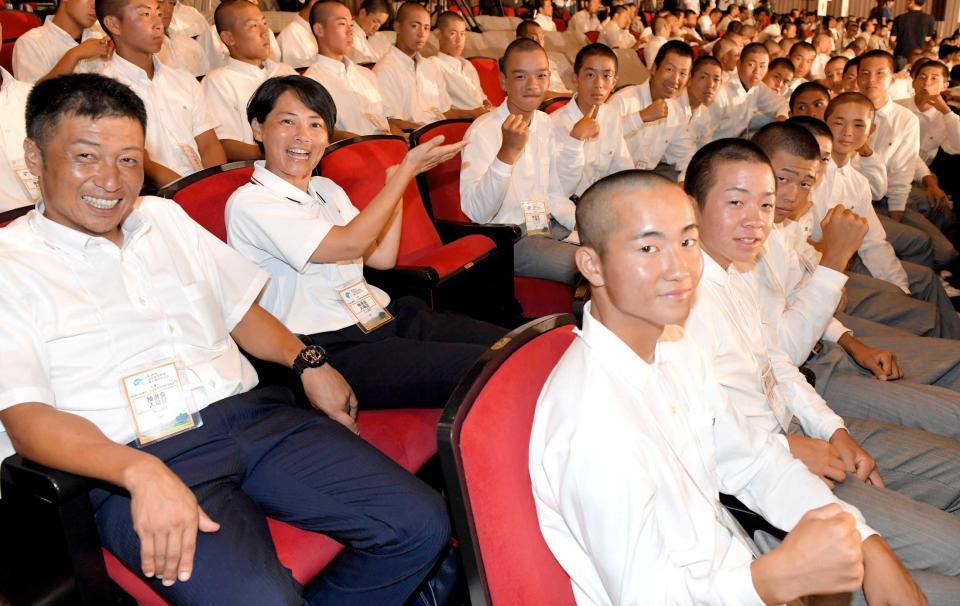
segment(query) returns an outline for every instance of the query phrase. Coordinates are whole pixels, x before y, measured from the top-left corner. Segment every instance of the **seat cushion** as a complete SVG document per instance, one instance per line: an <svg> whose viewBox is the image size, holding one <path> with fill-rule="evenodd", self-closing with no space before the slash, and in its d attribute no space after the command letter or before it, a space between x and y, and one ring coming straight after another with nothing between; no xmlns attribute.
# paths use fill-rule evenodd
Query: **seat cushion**
<svg viewBox="0 0 960 606"><path fill-rule="evenodd" d="M436 452L436 427L441 413L441 409L394 409L363 411L358 418L361 436L411 473L416 473ZM290 570L297 581L303 584L314 578L344 547L326 535L299 529L283 522L267 518L268 524L280 561ZM115 556L104 549L103 554L110 577L137 601L140 606L167 606L166 602L139 576L125 567Z"/></svg>
<svg viewBox="0 0 960 606"><path fill-rule="evenodd" d="M573 286L564 283L538 278L514 276L515 295L522 308L522 316L528 318L534 318L557 313L570 313L572 309L575 290Z"/></svg>
<svg viewBox="0 0 960 606"><path fill-rule="evenodd" d="M460 238L437 248L425 249L404 256L398 260L397 266L426 266L433 267L438 272L440 280L476 261L496 248L495 242L486 236L474 234Z"/></svg>

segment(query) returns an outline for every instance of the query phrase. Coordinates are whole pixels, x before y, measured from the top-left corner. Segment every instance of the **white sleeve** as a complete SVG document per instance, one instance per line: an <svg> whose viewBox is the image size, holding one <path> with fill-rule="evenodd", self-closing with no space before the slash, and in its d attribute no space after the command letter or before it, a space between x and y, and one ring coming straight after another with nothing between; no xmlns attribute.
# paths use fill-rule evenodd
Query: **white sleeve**
<svg viewBox="0 0 960 606"><path fill-rule="evenodd" d="M549 142L548 148L551 156L549 166L550 173L548 186L549 206L550 214L562 225L572 232L576 226L575 212L576 207L568 195L564 193L559 176L557 147L553 130L552 128L548 130Z"/></svg>
<svg viewBox="0 0 960 606"><path fill-rule="evenodd" d="M5 287L0 290L0 355L4 361L0 366L0 411L22 403L37 402L54 406L56 402L56 396L50 382L49 356L47 343L40 328L44 313L37 303L41 298L30 292L29 286L16 279L16 272L12 271L7 275L0 275ZM17 264L13 262L9 266L13 271Z"/></svg>
<svg viewBox="0 0 960 606"><path fill-rule="evenodd" d="M201 83L209 111L213 118L218 123L215 129L218 139L227 140L243 141L245 135L237 122L242 119L228 97L230 92L224 84L226 79L218 78L215 73L205 77Z"/></svg>
<svg viewBox="0 0 960 606"><path fill-rule="evenodd" d="M888 241L883 227L871 202L865 199L869 192L863 191L860 197L859 203L852 204L853 210L867 221L868 230L858 252L865 266L873 277L892 283L909 295L910 293L909 280L901 261L896 255L892 245Z"/></svg>
<svg viewBox="0 0 960 606"><path fill-rule="evenodd" d="M584 142L575 138L570 135L570 128L560 110L550 116L556 147L556 166L561 189L563 194L568 197L576 192L576 188L583 176L585 165Z"/></svg>
<svg viewBox="0 0 960 606"><path fill-rule="evenodd" d="M40 55L33 37L21 37L14 44L12 56L12 65L14 77L18 80L26 82L35 82L44 76L53 66L48 67L41 64L39 59Z"/></svg>
<svg viewBox="0 0 960 606"><path fill-rule="evenodd" d="M942 115L945 137L940 147L948 154L960 154L960 116L950 110L948 113Z"/></svg>
<svg viewBox="0 0 960 606"><path fill-rule="evenodd" d="M872 201L879 200L886 195L888 183L887 174L887 167L882 157L875 151L870 157L863 157L856 153L851 161L852 166L866 178L870 187L870 195Z"/></svg>
<svg viewBox="0 0 960 606"><path fill-rule="evenodd" d="M918 155L916 159L914 164L915 168L913 178L913 182L919 182L925 177L931 174L931 172L923 159Z"/></svg>
<svg viewBox="0 0 960 606"><path fill-rule="evenodd" d="M192 81L189 87L193 95L193 116L192 133L194 138L210 130L214 130L218 123L211 114L202 88L199 82L190 77Z"/></svg>
<svg viewBox="0 0 960 606"><path fill-rule="evenodd" d="M893 212L905 210L913 179L915 166L915 158L919 156L919 120L911 113L909 119L904 121L902 132L897 132L896 139L901 143L895 147L887 161L887 202L889 211Z"/></svg>
<svg viewBox="0 0 960 606"><path fill-rule="evenodd" d="M676 136L672 138L665 152L665 159L667 164L672 164L679 173L678 181L683 182L685 179L685 173L690 161L697 150L696 144L688 127L686 126L677 130Z"/></svg>
<svg viewBox="0 0 960 606"><path fill-rule="evenodd" d="M789 115L789 101L784 97L776 93L762 84L757 85L759 91L757 94L757 109L772 120L781 115L785 116Z"/></svg>
<svg viewBox="0 0 960 606"><path fill-rule="evenodd" d="M398 91L401 85L392 70L388 69L390 66L379 63L372 69L375 75L382 95L384 112L387 118L400 119L407 119L410 117L403 115L401 94Z"/></svg>
<svg viewBox="0 0 960 606"><path fill-rule="evenodd" d="M462 159L460 181L461 209L475 223L490 223L497 214L506 198L513 167L496 158L501 142L501 132L499 127L493 128L484 122L474 122L465 134L465 138L469 143L462 151Z"/></svg>

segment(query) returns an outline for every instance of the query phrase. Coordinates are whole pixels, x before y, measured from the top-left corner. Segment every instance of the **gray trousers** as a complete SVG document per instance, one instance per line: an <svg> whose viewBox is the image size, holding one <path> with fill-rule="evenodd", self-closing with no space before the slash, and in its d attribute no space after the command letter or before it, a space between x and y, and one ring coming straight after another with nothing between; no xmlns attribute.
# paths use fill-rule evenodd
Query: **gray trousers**
<svg viewBox="0 0 960 606"><path fill-rule="evenodd" d="M910 427L960 440L960 343L950 340L921 338L910 335L905 337L896 336L864 337L864 341L871 346L884 348L897 354L905 378L895 381L879 381L868 371L859 366L839 345L825 342L821 352L807 361L806 366L815 373L817 390L838 414Z"/></svg>
<svg viewBox="0 0 960 606"><path fill-rule="evenodd" d="M955 606L960 592L960 516L956 515L960 510L960 444L954 440L915 430L867 420L844 417L848 431L876 460L887 487L882 489L866 484L852 474L835 488L835 494L860 510L869 525L882 535L924 590L931 604ZM863 594L839 598L834 604L863 603ZM759 546L766 551L776 546L768 537L757 536Z"/></svg>
<svg viewBox="0 0 960 606"><path fill-rule="evenodd" d="M553 219L550 224L554 237L540 236L523 236L514 246L514 270L516 275L528 277L541 278L574 285L579 274L574 257L578 245L560 241L571 232Z"/></svg>
<svg viewBox="0 0 960 606"><path fill-rule="evenodd" d="M946 338L960 338L960 320L938 277L930 268L907 262L902 263L908 277L912 297L908 297L893 284L872 277L857 256L848 274L849 278L846 285L848 302L845 310L848 314L906 330L916 335Z"/></svg>
<svg viewBox="0 0 960 606"><path fill-rule="evenodd" d="M873 203L886 234L887 241L892 245L897 255L900 259L933 268L935 263L934 246L930 237L926 232L907 223L901 223L890 218L886 198ZM905 216L910 212L915 212L908 208L905 212Z"/></svg>
<svg viewBox="0 0 960 606"><path fill-rule="evenodd" d="M934 267L939 268L949 266L957 259L958 253L953 245L943 232L955 223L955 217L951 209L933 210L926 196L925 189L914 184L908 198L908 205L903 218L903 223L911 227L921 230L929 236L933 247L934 261Z"/></svg>

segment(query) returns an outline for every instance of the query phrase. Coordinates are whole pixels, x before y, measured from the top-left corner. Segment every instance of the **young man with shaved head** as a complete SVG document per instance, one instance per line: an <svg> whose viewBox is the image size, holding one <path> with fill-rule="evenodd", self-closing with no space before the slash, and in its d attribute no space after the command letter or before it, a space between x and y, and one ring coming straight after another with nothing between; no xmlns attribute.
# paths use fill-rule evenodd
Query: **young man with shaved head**
<svg viewBox="0 0 960 606"><path fill-rule="evenodd" d="M746 46L740 54L736 76L724 85L710 109L715 138L735 137L748 133L781 116L786 117L789 111L787 100L774 92L762 83L769 64L769 55L764 45L757 43L751 43Z"/></svg>
<svg viewBox="0 0 960 606"><path fill-rule="evenodd" d="M187 71L199 78L204 76L208 71L208 65L201 46L195 39L184 34L173 31L171 27L176 0L158 0L164 31L164 41L158 56L160 61L167 64Z"/></svg>
<svg viewBox="0 0 960 606"><path fill-rule="evenodd" d="M161 186L208 167L225 164L226 157L215 131L217 123L210 112L201 85L191 73L161 63L156 55L163 43L163 29L160 11L155 0L96 0L97 15L103 29L111 38L116 49L109 61L95 63L90 62L82 68L116 79L130 86L146 104L148 117L144 172L154 186Z"/></svg>
<svg viewBox="0 0 960 606"><path fill-rule="evenodd" d="M437 18L437 28L439 43L439 51L437 55L427 60L434 63L443 77L453 109L466 110L475 115L481 115L492 107L484 92L476 69L471 62L462 57L466 39L466 22L463 17L452 11L446 11Z"/></svg>
<svg viewBox="0 0 960 606"><path fill-rule="evenodd" d="M524 234L514 246L514 270L518 275L548 279L573 284L577 273L573 257L577 247L571 236L575 229L574 204L565 194L559 177L555 136L550 118L538 109L544 98L549 80L549 69L546 53L540 44L526 38L518 38L508 46L501 61L501 84L507 93L505 101L497 108L475 120L464 136L469 143L463 152L460 179L461 206L464 213L475 223L507 223L519 225Z"/></svg>
<svg viewBox="0 0 960 606"><path fill-rule="evenodd" d="M73 72L78 64L94 59L106 59L113 50L108 37L91 29L97 21L93 0L63 0L58 3L56 13L47 17L43 25L26 32L16 40L13 50L12 61L13 74L18 80L32 82L49 77Z"/></svg>
<svg viewBox="0 0 960 606"><path fill-rule="evenodd" d="M353 24L354 35L353 40L353 49L349 57L357 63L375 63L387 53L392 46L386 36L374 36L391 17L391 8L387 0L364 0L357 12L357 16Z"/></svg>
<svg viewBox="0 0 960 606"><path fill-rule="evenodd" d="M307 0L295 16L282 30L276 38L281 50L282 62L296 69L308 67L313 63L318 52L317 42L311 28L309 19L312 8L317 0Z"/></svg>
<svg viewBox="0 0 960 606"><path fill-rule="evenodd" d="M205 56L211 70L226 65L230 56L228 49L221 39L218 32L215 24L211 24L207 33L198 37L197 41L200 43L204 50ZM276 37L272 30L268 29L268 33L270 48L270 53L269 58L276 63L282 62L282 52ZM259 0L245 0L258 7L260 6Z"/></svg>
<svg viewBox="0 0 960 606"><path fill-rule="evenodd" d="M681 327L689 312L703 268L696 214L689 198L676 184L653 172L633 170L609 176L586 191L576 210L584 244L577 253L577 264L593 291L585 310L582 330L557 364L540 394L530 439L529 468L540 527L547 544L570 577L577 604L657 604L784 603L806 595L856 591L864 581L872 595L902 589L906 595L921 596L905 570L856 509L837 499L775 436L756 427L727 402L708 359ZM782 545L763 556L718 500L720 491L733 494L760 511L776 526L790 531Z"/></svg>

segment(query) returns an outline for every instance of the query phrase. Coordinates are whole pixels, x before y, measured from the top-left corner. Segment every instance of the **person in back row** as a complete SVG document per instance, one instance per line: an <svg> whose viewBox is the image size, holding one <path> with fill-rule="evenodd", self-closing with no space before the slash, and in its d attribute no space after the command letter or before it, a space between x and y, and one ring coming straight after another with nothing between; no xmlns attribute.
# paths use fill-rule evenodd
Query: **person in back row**
<svg viewBox="0 0 960 606"><path fill-rule="evenodd" d="M714 128L713 133L714 138L721 138L742 136L782 116L786 117L789 110L787 100L775 93L762 83L769 64L769 54L764 45L757 43L750 43L741 51L736 74L720 91L709 109Z"/></svg>
<svg viewBox="0 0 960 606"><path fill-rule="evenodd" d="M162 186L207 167L220 165L226 162L225 154L214 130L217 124L209 112L201 86L190 73L161 63L156 55L163 43L162 21L156 0L97 0L96 9L101 26L110 36L116 49L109 62L89 62L83 68L114 78L128 85L140 96L147 108L148 120L144 172L153 185Z"/></svg>
<svg viewBox="0 0 960 606"><path fill-rule="evenodd" d="M310 13L317 0L307 0L296 15L281 31L277 37L277 42L280 47L282 62L296 69L305 68L311 65L314 61L318 52L316 40L309 22Z"/></svg>
<svg viewBox="0 0 960 606"><path fill-rule="evenodd" d="M439 53L430 59L442 75L453 109L464 110L475 116L485 113L492 107L484 92L476 69L471 62L462 57L466 39L466 22L463 17L452 11L446 11L437 18L437 28L439 44Z"/></svg>
<svg viewBox="0 0 960 606"><path fill-rule="evenodd" d="M576 211L584 242L576 261L593 292L584 312L583 328L557 364L540 393L530 438L529 470L540 527L547 544L569 576L577 604L781 604L808 595L856 591L862 583L868 596L921 600L923 595L887 545L865 522L859 511L836 498L772 435L753 426L729 404L713 374L710 361L680 327L689 312L703 266L698 241L697 219L688 195L667 179L651 172L627 171L603 179L586 192ZM719 492L734 494L778 527L791 531L782 545L763 556L719 501Z"/></svg>
<svg viewBox="0 0 960 606"><path fill-rule="evenodd" d="M693 60L693 51L689 45L682 41L672 40L661 46L654 60L650 78L642 84L623 88L614 95L613 102L619 111L628 148L636 168L653 170L657 169L675 180L683 181L687 165L696 150L689 126L691 111L681 96L689 79Z"/></svg>
<svg viewBox="0 0 960 606"><path fill-rule="evenodd" d="M197 41L188 36L172 31L171 26L176 5L175 0L158 0L164 31L164 40L160 50L157 55L161 62L187 71L196 77L202 77L208 72L208 65L201 46Z"/></svg>
<svg viewBox="0 0 960 606"><path fill-rule="evenodd" d="M26 32L17 39L14 45L12 59L13 74L19 81L34 82L44 78L73 72L78 64L94 59L107 59L113 49L108 37L101 32L92 29L97 21L93 0L63 0L58 3L55 14L47 16L43 25Z"/></svg>
<svg viewBox="0 0 960 606"><path fill-rule="evenodd" d="M542 278L573 284L577 274L573 257L576 250L574 204L564 193L558 170L556 141L550 118L538 109L544 98L549 80L549 69L546 53L541 45L527 38L518 38L508 46L500 63L500 80L507 97L498 108L476 119L463 137L468 143L463 153L460 180L461 209L475 223L506 223L520 225L524 236L514 245L514 268L517 275Z"/></svg>
<svg viewBox="0 0 960 606"><path fill-rule="evenodd" d="M568 196L579 196L594 182L609 174L633 168L633 161L625 143L619 113L606 103L617 82L618 60L616 54L604 44L594 43L581 48L575 59L574 68L577 79L577 95L550 115L557 147L557 168L563 193Z"/></svg>
<svg viewBox="0 0 960 606"><path fill-rule="evenodd" d="M0 212L16 208L33 205L40 199L40 188L37 179L27 168L24 157L23 141L26 137L25 126L25 110L31 85L17 80L6 70L0 66L0 115L5 116L3 128L0 128ZM0 39L2 39L2 27L0 27Z"/></svg>
<svg viewBox="0 0 960 606"><path fill-rule="evenodd" d="M245 0L224 0L216 9L214 15L215 24L222 40L231 54L226 66L214 70L203 79L202 85L211 114L218 123L215 131L223 147L228 161L257 159L261 157L260 148L255 144L249 124L244 118L248 102L259 85L273 76L291 75L296 72L286 63L275 63L270 58L269 30L263 15L258 7Z"/></svg>
<svg viewBox="0 0 960 606"><path fill-rule="evenodd" d="M547 92L544 98L550 98L558 96L562 96L570 92L564 81L559 65L553 56L561 58L569 64L568 60L560 53L552 53L547 51L548 60L550 72L550 79ZM524 20L517 27L515 31L516 38L528 38L536 42L546 49L545 42L545 34L543 29L537 22L530 20Z"/></svg>
<svg viewBox="0 0 960 606"><path fill-rule="evenodd" d="M340 187L324 177L311 177L331 137L337 109L328 93L316 82L300 75L268 79L254 94L246 110L255 139L262 148L265 160L257 162L250 183L239 188L229 199L226 210L228 243L272 276L259 301L262 306L329 359L329 364L341 373L357 395L346 412L333 416L352 428L358 405L367 408L406 407L442 407L460 380L485 350L506 333L504 329L465 317L433 312L419 298L405 297L392 301L385 292L369 285L363 278L364 265L386 270L395 266L400 242L403 193L415 176L458 154L466 143L442 146L442 136L410 151L400 165L388 169L384 189L360 212Z"/></svg>
<svg viewBox="0 0 960 606"><path fill-rule="evenodd" d="M265 273L194 222L173 201L137 196L142 186L146 112L142 100L126 86L95 74L75 74L42 82L33 91L27 105L26 159L31 172L39 177L43 196L38 207L0 231L0 375L0 460L16 452L43 465L99 480L117 488L92 490L89 495L101 544L169 604L404 604L449 544L449 522L440 496L321 411L341 411L353 395L341 376L254 301L268 279ZM278 558L265 516L332 537L346 548L305 590ZM308 398L298 404L289 390L276 386L257 387L258 376L238 347L250 355L294 369Z"/></svg>
<svg viewBox="0 0 960 606"><path fill-rule="evenodd" d="M374 36L391 17L391 11L389 3L385 0L364 0L358 9L357 16L353 23L354 34L352 51L349 56L355 63L377 63L390 49L389 39L384 36Z"/></svg>

